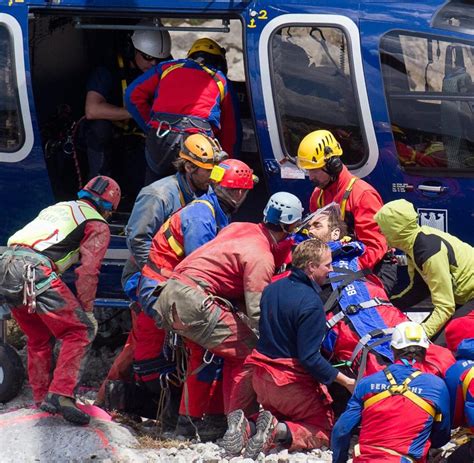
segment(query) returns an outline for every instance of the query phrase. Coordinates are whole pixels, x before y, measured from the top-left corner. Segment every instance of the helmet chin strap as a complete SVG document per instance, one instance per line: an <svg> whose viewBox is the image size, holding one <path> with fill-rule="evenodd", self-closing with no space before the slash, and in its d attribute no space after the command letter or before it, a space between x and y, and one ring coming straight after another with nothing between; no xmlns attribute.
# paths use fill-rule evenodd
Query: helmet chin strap
<svg viewBox="0 0 474 463"><path fill-rule="evenodd" d="M324 168L321 170L326 173L330 178L329 182L323 187L322 187L318 185L321 189L325 189L337 181L339 174L333 175L332 175Z"/></svg>
<svg viewBox="0 0 474 463"><path fill-rule="evenodd" d="M189 173L189 182L191 187L193 191L201 191L206 192L206 190L203 190L197 186L193 179L193 177L198 168L197 166L194 166L193 170Z"/></svg>

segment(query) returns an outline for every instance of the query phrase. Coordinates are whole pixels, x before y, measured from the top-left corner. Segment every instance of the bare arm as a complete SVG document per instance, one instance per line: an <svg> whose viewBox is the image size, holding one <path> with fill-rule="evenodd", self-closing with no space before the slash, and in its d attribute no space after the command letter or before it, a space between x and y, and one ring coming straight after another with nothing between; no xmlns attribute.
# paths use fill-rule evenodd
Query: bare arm
<svg viewBox="0 0 474 463"><path fill-rule="evenodd" d="M107 102L103 95L95 91L91 90L87 92L85 106L85 115L88 120L101 120L99 119L114 121L128 120L132 117L125 108L113 105Z"/></svg>

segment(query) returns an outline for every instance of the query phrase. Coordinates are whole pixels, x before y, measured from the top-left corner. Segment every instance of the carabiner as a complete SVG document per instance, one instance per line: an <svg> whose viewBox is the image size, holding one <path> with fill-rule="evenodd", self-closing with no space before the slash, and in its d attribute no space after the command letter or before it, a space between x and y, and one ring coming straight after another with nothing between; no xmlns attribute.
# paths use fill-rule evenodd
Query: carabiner
<svg viewBox="0 0 474 463"><path fill-rule="evenodd" d="M156 132L156 136L161 139L162 138L163 138L169 134L171 129L169 123L165 121L160 121ZM161 131L163 124L167 124L168 125L168 129L164 130L163 132Z"/></svg>

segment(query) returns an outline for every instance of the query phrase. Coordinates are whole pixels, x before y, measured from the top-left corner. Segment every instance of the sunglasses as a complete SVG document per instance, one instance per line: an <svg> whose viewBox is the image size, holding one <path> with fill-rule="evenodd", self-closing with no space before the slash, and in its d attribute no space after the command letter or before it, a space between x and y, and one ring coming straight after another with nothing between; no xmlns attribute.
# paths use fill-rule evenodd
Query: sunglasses
<svg viewBox="0 0 474 463"><path fill-rule="evenodd" d="M149 62L153 61L157 61L159 59L157 58L152 56L144 53L138 50L137 51L145 61Z"/></svg>

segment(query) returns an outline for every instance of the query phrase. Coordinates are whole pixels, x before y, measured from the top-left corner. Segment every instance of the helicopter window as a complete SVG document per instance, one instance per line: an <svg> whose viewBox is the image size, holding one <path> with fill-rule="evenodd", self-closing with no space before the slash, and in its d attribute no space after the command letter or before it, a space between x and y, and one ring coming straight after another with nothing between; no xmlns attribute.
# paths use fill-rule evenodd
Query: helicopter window
<svg viewBox="0 0 474 463"><path fill-rule="evenodd" d="M15 63L13 45L13 38L9 29L4 25L0 24L0 151L10 153L17 152L24 142L24 130L21 117L18 89L18 85L16 80Z"/></svg>
<svg viewBox="0 0 474 463"><path fill-rule="evenodd" d="M274 33L271 42L271 61L274 96L280 133L286 154L290 159L295 157L300 140L309 132L320 129L326 129L332 131L342 146L344 152L343 159L346 165L353 168L362 164L367 157L353 83L347 39L343 31L337 27L285 26Z"/></svg>
<svg viewBox="0 0 474 463"><path fill-rule="evenodd" d="M381 59L385 90L387 99L395 144L400 162L405 170L435 171L453 175L474 171L474 45L464 42L451 40L443 37L425 36L396 32L390 32L381 41Z"/></svg>

